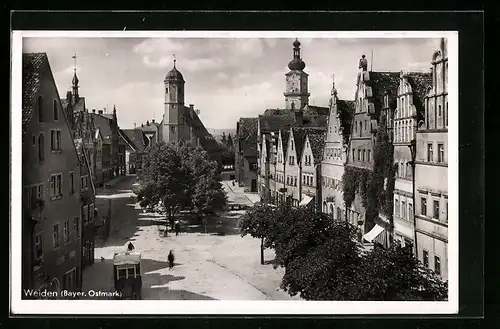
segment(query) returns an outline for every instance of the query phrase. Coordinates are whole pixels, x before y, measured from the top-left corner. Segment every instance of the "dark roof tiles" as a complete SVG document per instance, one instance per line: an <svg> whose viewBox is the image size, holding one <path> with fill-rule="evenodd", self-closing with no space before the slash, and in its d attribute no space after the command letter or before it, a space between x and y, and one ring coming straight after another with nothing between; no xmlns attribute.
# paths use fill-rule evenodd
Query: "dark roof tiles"
<svg viewBox="0 0 500 329"><path fill-rule="evenodd" d="M22 82L23 101L22 104L22 131L23 135L26 133L28 125L32 117L34 104L40 85L41 77L44 65L49 62L46 53L23 53Z"/></svg>
<svg viewBox="0 0 500 329"><path fill-rule="evenodd" d="M325 137L321 134L317 133L319 134L308 134L308 138L310 143L310 145L313 155L315 165L316 164L321 162L323 158L323 154L325 143Z"/></svg>

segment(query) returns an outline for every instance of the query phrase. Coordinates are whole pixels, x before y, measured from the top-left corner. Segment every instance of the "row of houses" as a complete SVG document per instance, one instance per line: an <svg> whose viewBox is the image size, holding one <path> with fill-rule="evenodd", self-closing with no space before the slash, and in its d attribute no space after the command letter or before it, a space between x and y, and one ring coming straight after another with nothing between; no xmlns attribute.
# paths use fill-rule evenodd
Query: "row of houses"
<svg viewBox="0 0 500 329"><path fill-rule="evenodd" d="M313 107L305 103L298 109L291 106L289 98L286 103L288 108L281 110L267 110L256 118L241 118L237 126L236 161L239 171L237 176L241 185L250 186L249 190L258 192L262 201L274 204L286 203L293 206L306 206L331 214L333 218L348 221L357 228L362 241L368 244L376 243L386 246L395 242L413 249L423 263L447 280L447 224L448 220L447 163L447 139L448 117L447 94L447 43L443 38L439 49L433 54L431 72L380 72L368 70L368 62L364 56L360 59L354 100L340 100L337 95L334 81L328 108ZM288 65L292 69L286 76L295 75L304 77L303 66ZM287 79L286 99L291 94ZM376 198L370 189L378 187ZM299 97L307 93L298 89Z"/></svg>

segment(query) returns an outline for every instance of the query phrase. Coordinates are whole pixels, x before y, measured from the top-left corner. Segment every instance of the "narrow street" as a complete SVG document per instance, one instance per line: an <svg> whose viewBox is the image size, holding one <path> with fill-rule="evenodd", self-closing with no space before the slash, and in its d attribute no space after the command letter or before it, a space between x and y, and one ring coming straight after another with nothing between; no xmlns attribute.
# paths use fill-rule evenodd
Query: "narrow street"
<svg viewBox="0 0 500 329"><path fill-rule="evenodd" d="M100 203L104 205L103 199L110 203L111 211L111 223L110 236L107 240L96 244L95 253L96 262L83 272L83 291L91 290L113 291L112 257L114 253L125 249L128 242L132 242L137 250L142 253L143 299L170 299L193 300L211 299L218 300L279 300L296 299L278 289L284 269L273 269L274 251L265 250L266 265L260 265L260 240L247 236L242 238L237 229L237 218L229 221L231 227L222 234L217 230L204 233L200 226L184 222L182 232L178 237L170 232L168 237L163 237L164 221L157 215L143 212L135 202L130 188L135 181L135 177L127 177L115 186L105 195L99 195ZM228 194L229 202L250 205L255 196L244 194L240 188L230 189L230 182L222 182ZM174 269L168 270L167 257L169 250L173 250L176 258Z"/></svg>

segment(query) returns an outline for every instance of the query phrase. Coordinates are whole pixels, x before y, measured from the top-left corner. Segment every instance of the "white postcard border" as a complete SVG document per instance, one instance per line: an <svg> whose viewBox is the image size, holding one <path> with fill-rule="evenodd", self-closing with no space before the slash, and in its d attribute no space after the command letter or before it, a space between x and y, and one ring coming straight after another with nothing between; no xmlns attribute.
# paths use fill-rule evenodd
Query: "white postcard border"
<svg viewBox="0 0 500 329"><path fill-rule="evenodd" d="M282 315L321 314L343 315L352 314L364 315L375 314L453 314L458 312L458 220L453 220L448 223L448 254L449 300L445 302L353 302L319 301L180 301L173 300L155 301L150 300L132 301L114 301L76 300L72 301L52 300L21 300L21 256L22 252L21 235L21 214L22 144L22 37L54 38L59 37L84 38L146 38L163 37L186 38L381 38L435 38L446 37L448 41L449 84L448 99L451 112L448 131L448 185L450 218L458 219L458 64L458 31L345 31L341 32L323 31L149 31L125 31L16 31L12 31L11 114L11 222L10 287L11 313L16 314L63 314L67 315L88 314L142 314L147 315L160 314L169 315L226 314L230 315L249 314L278 314ZM430 65L432 53L429 53Z"/></svg>

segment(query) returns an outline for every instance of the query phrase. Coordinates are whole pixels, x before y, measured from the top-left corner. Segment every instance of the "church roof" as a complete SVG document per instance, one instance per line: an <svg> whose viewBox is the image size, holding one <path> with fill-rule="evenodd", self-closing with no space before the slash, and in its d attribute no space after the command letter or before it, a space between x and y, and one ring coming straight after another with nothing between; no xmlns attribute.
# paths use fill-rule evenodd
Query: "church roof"
<svg viewBox="0 0 500 329"><path fill-rule="evenodd" d="M165 81L169 80L170 81L180 81L184 82L184 79L182 74L176 69L175 64L174 66L167 74L165 78Z"/></svg>
<svg viewBox="0 0 500 329"><path fill-rule="evenodd" d="M22 81L23 95L22 122L22 129L23 135L26 133L28 125L32 117L34 102L39 90L42 72L44 65L48 62L47 53L25 53L23 56Z"/></svg>

